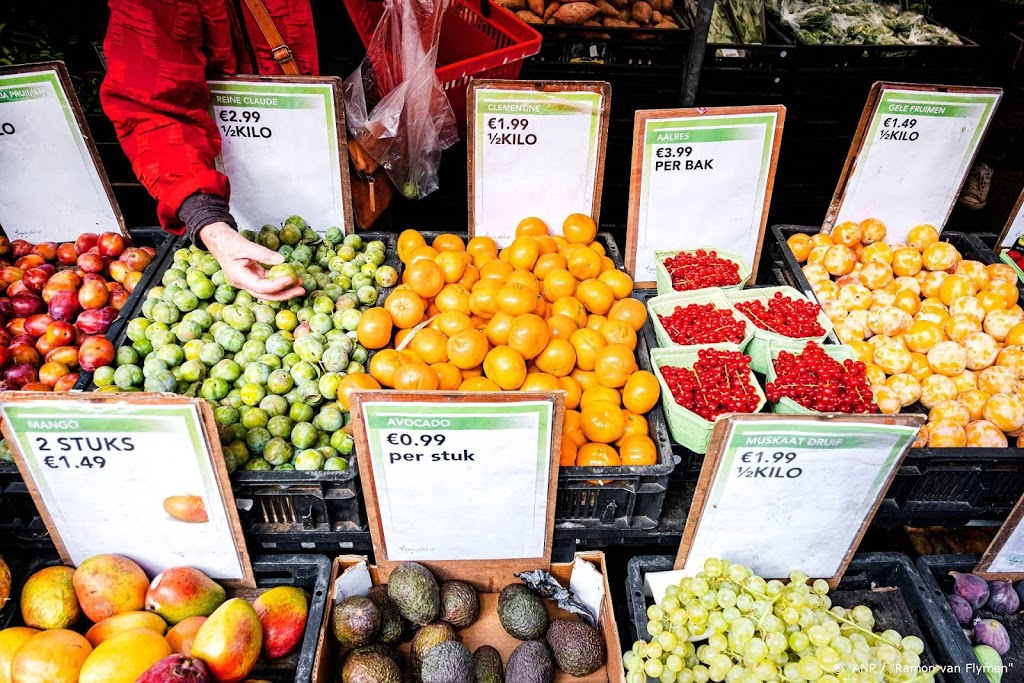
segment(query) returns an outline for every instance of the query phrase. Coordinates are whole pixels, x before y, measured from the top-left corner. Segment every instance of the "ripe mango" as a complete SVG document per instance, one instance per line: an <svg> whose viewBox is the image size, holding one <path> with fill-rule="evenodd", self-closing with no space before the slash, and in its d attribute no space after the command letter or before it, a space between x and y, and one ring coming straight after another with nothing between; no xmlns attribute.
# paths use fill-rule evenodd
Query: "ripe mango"
<svg viewBox="0 0 1024 683"><path fill-rule="evenodd" d="M171 518L188 523L204 523L209 521L204 501L201 497L192 495L180 495L166 498L163 503L164 510Z"/></svg>
<svg viewBox="0 0 1024 683"><path fill-rule="evenodd" d="M115 636L127 631L143 628L152 630L163 636L167 631L167 625L162 618L153 613L141 611L120 613L105 619L91 627L85 635L87 639L94 648L99 646L103 642Z"/></svg>
<svg viewBox="0 0 1024 683"><path fill-rule="evenodd" d="M14 657L11 667L11 683L77 683L82 666L91 653L92 648L86 639L78 633L64 629L55 629L35 634L19 648Z"/></svg>
<svg viewBox="0 0 1024 683"><path fill-rule="evenodd" d="M34 635L40 632L36 629L25 627L12 627L0 631L0 683L11 683L11 667L14 656L18 649Z"/></svg>
<svg viewBox="0 0 1024 683"><path fill-rule="evenodd" d="M20 603L23 620L26 626L44 630L68 628L77 622L82 613L73 585L73 568L63 566L51 566L38 571L27 580L22 590Z"/></svg>
<svg viewBox="0 0 1024 683"><path fill-rule="evenodd" d="M155 578L150 585L145 600L145 610L156 613L173 626L191 616L209 616L226 600L226 594L223 588L199 570L189 567L177 567L166 570Z"/></svg>
<svg viewBox="0 0 1024 683"><path fill-rule="evenodd" d="M239 598L232 598L219 607L200 628L192 647L192 655L206 664L213 678L221 683L241 683L255 667L261 651L263 639L262 629L258 615L250 604Z"/></svg>
<svg viewBox="0 0 1024 683"><path fill-rule="evenodd" d="M308 616L308 600L304 590L291 586L279 586L262 593L252 604L258 616L263 632L264 639L263 650L268 659L276 659L287 655L300 645L303 637Z"/></svg>
<svg viewBox="0 0 1024 683"><path fill-rule="evenodd" d="M207 617L199 616L187 618L176 625L166 634L166 638L171 646L174 653L190 657L193 643L198 630L207 619Z"/></svg>
<svg viewBox="0 0 1024 683"><path fill-rule="evenodd" d="M149 629L136 629L119 634L105 641L92 652L82 666L78 683L133 683L154 664L171 654L170 646L161 634Z"/></svg>
<svg viewBox="0 0 1024 683"><path fill-rule="evenodd" d="M142 568L129 558L118 555L106 554L91 557L82 562L74 573L73 581L76 595L84 613L92 621L98 623L116 614L143 610L149 580Z"/></svg>

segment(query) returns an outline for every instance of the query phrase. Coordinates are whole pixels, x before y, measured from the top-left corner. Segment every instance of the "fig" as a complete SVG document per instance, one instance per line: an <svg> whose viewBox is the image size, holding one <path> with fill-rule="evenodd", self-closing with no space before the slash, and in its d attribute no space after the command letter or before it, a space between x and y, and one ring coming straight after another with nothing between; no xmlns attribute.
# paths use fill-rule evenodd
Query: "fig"
<svg viewBox="0 0 1024 683"><path fill-rule="evenodd" d="M962 626L966 626L971 623L973 615L973 610L968 602L957 594L946 595L950 608L958 622Z"/></svg>
<svg viewBox="0 0 1024 683"><path fill-rule="evenodd" d="M1016 585L1015 590L1018 595L1021 604L1024 605L1024 580Z"/></svg>
<svg viewBox="0 0 1024 683"><path fill-rule="evenodd" d="M140 676L136 683L209 683L210 679L208 671L204 663L200 660L192 657L176 654L160 660Z"/></svg>
<svg viewBox="0 0 1024 683"><path fill-rule="evenodd" d="M989 581L990 595L986 603L985 608L999 615L1004 616L1012 614L1017 612L1020 606L1020 600L1010 581L997 581Z"/></svg>
<svg viewBox="0 0 1024 683"><path fill-rule="evenodd" d="M999 621L992 619L980 619L975 621L974 626L974 641L976 645L986 645L992 648L1000 655L1006 654L1010 648L1010 643L1009 636L1005 628Z"/></svg>
<svg viewBox="0 0 1024 683"><path fill-rule="evenodd" d="M963 573L952 571L948 574L954 578L954 592L968 602L972 609L978 609L986 603L990 593L988 583L979 577L969 573Z"/></svg>

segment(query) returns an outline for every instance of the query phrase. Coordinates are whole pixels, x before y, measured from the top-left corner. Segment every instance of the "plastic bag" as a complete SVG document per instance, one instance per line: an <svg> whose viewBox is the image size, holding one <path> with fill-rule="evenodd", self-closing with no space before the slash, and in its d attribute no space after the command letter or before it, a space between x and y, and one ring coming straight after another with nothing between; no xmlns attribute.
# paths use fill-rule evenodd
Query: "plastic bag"
<svg viewBox="0 0 1024 683"><path fill-rule="evenodd" d="M438 171L442 151L459 140L455 115L435 73L440 27L449 0L384 0L384 13L371 37L364 61L343 83L348 129L367 153L382 165L397 188L406 197L412 199L422 198L438 188Z"/></svg>

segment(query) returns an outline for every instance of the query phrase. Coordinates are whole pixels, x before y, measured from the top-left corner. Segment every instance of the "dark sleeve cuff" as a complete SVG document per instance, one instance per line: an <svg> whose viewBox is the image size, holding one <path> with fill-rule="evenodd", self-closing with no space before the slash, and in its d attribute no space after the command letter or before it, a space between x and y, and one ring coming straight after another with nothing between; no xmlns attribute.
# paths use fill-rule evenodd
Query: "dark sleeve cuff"
<svg viewBox="0 0 1024 683"><path fill-rule="evenodd" d="M179 208L178 214L179 218L185 226L185 234L197 247L204 248L200 235L200 230L207 225L218 222L223 222L237 230L237 225L229 210L228 202L222 197L214 195L201 193L195 193L186 198Z"/></svg>

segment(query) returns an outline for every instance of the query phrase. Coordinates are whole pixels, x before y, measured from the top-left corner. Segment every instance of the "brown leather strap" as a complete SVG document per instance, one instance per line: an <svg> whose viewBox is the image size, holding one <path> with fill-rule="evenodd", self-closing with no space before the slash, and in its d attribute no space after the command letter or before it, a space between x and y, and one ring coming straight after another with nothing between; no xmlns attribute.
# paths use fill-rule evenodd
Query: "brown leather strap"
<svg viewBox="0 0 1024 683"><path fill-rule="evenodd" d="M262 0L244 0L270 47L273 59L279 64L286 75L293 76L301 75L291 50L284 41L274 22Z"/></svg>

